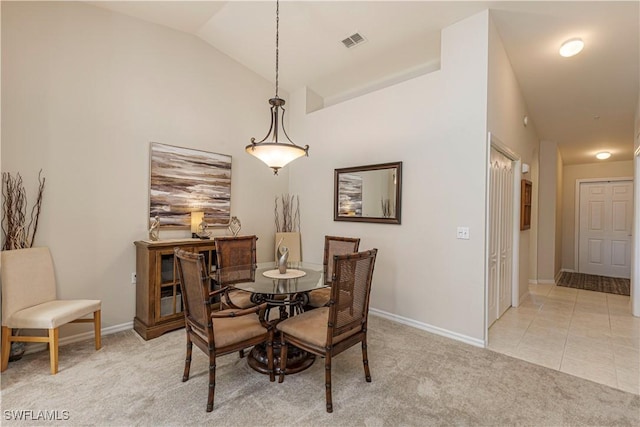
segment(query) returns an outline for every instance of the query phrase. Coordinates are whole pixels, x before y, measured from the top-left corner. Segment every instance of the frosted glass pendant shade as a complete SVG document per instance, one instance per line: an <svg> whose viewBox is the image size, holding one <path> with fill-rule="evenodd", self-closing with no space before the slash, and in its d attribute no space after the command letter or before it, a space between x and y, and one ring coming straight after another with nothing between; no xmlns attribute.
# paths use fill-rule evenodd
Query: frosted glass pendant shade
<svg viewBox="0 0 640 427"><path fill-rule="evenodd" d="M284 143L262 143L246 146L246 152L258 158L277 173L277 170L285 166L292 161L307 154L304 148L295 145Z"/></svg>

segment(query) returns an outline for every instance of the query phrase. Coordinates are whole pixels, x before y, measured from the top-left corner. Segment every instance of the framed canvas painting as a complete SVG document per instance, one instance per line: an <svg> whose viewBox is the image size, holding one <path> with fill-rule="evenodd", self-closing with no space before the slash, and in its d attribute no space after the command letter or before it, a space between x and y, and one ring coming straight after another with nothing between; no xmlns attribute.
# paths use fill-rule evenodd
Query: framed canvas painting
<svg viewBox="0 0 640 427"><path fill-rule="evenodd" d="M153 221L156 215L159 219L161 228L190 228L191 212L204 212L204 219L208 226L226 226L230 223L231 183L232 156L152 142L150 146L150 197L149 222Z"/></svg>

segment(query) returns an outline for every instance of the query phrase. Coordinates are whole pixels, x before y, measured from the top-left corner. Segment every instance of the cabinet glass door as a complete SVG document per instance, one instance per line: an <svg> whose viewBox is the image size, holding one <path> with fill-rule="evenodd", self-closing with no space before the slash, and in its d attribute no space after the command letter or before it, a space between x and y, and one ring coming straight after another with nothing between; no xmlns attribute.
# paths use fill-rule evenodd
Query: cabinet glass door
<svg viewBox="0 0 640 427"><path fill-rule="evenodd" d="M177 276L177 272L175 263L173 250L158 251L157 256L157 263L158 269L157 273L160 278L160 285L158 289L159 294L156 299L161 302L156 308L156 320L162 320L182 316L182 300L181 291Z"/></svg>

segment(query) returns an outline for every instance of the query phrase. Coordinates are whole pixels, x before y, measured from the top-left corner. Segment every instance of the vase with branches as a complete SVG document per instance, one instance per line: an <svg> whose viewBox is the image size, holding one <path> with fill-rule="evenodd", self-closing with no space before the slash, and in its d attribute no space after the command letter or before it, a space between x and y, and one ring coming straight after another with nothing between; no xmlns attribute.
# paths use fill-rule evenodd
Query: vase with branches
<svg viewBox="0 0 640 427"><path fill-rule="evenodd" d="M29 216L27 218L27 210L28 202L25 189L21 175L18 173L14 176L8 172L2 173L2 216L0 224L4 240L3 239L2 250L8 250L28 248L32 247L38 227L38 223L41 210L45 180L42 176L42 170L40 170L38 177L39 184L36 201L31 209Z"/></svg>
<svg viewBox="0 0 640 427"><path fill-rule="evenodd" d="M2 173L2 213L0 224L3 239L2 250L11 250L28 248L32 247L34 243L41 211L45 181L41 169L38 176L39 185L36 200L28 215L28 202L22 176L18 172L15 176L7 172ZM19 360L25 352L25 342L12 342L9 361ZM20 332L16 330L12 332L16 334Z"/></svg>
<svg viewBox="0 0 640 427"><path fill-rule="evenodd" d="M300 222L300 208L299 197L295 195L284 194L279 197L275 196L275 207L274 214L276 230L275 252L277 261L281 272L286 271L286 266L280 267L280 264L291 263L296 263L301 261Z"/></svg>
<svg viewBox="0 0 640 427"><path fill-rule="evenodd" d="M280 196L280 207L279 204L279 199L277 195L275 198L275 220L276 232L300 232L299 196L295 195L284 194Z"/></svg>

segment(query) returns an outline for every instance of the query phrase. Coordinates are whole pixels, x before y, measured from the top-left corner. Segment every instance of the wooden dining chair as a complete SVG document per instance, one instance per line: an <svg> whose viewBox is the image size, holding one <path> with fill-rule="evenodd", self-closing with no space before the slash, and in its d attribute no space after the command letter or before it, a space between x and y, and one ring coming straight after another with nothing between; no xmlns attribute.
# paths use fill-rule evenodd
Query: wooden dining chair
<svg viewBox="0 0 640 427"><path fill-rule="evenodd" d="M275 381L273 366L273 330L271 325L264 320L265 304L242 310L229 309L213 312L209 301L210 297L224 293L225 289L210 291L210 277L207 272L203 254L195 253L176 248L174 251L179 279L183 297L186 336L187 340L185 366L182 382L189 380L193 343L209 356L207 412L212 411L214 402L216 367L216 357L242 350L260 343L266 343L269 376L271 381Z"/></svg>
<svg viewBox="0 0 640 427"><path fill-rule="evenodd" d="M222 302L226 307L243 309L252 307L256 305L251 300L251 294L243 291L227 288L232 284L254 280L255 269L230 269L230 267L251 266L256 267L256 256L257 236L251 235L249 236L227 237L217 237L214 239L216 252L217 266L217 280L218 287L228 289L222 296Z"/></svg>
<svg viewBox="0 0 640 427"><path fill-rule="evenodd" d="M7 370L12 342L43 342L48 344L50 355L50 370L52 375L58 372L59 327L68 323L93 323L95 338L95 350L101 349L101 301L90 299L61 300L57 298L55 276L52 256L48 247L39 247L4 251L1 252L2 308L2 356L1 371ZM32 329L48 330L48 336L24 336L25 332ZM23 335L13 336L11 331L15 328L22 329ZM84 317L92 314L92 318Z"/></svg>
<svg viewBox="0 0 640 427"><path fill-rule="evenodd" d="M329 236L325 236L323 265L324 277L324 281L327 286L331 285L333 270L333 256L338 255L350 254L358 252L360 240L359 238ZM316 308L326 306L330 298L330 287L309 291L309 301L307 305L308 308Z"/></svg>
<svg viewBox="0 0 640 427"><path fill-rule="evenodd" d="M330 300L327 306L308 311L280 322L275 326L281 335L281 360L279 382L283 382L286 373L287 345L291 345L325 358L325 373L326 407L327 412L332 412L331 376L332 358L359 342L362 347L362 356L366 382L371 382L367 351L367 327L370 293L377 248L368 251L345 255L337 255L333 257L333 276Z"/></svg>

